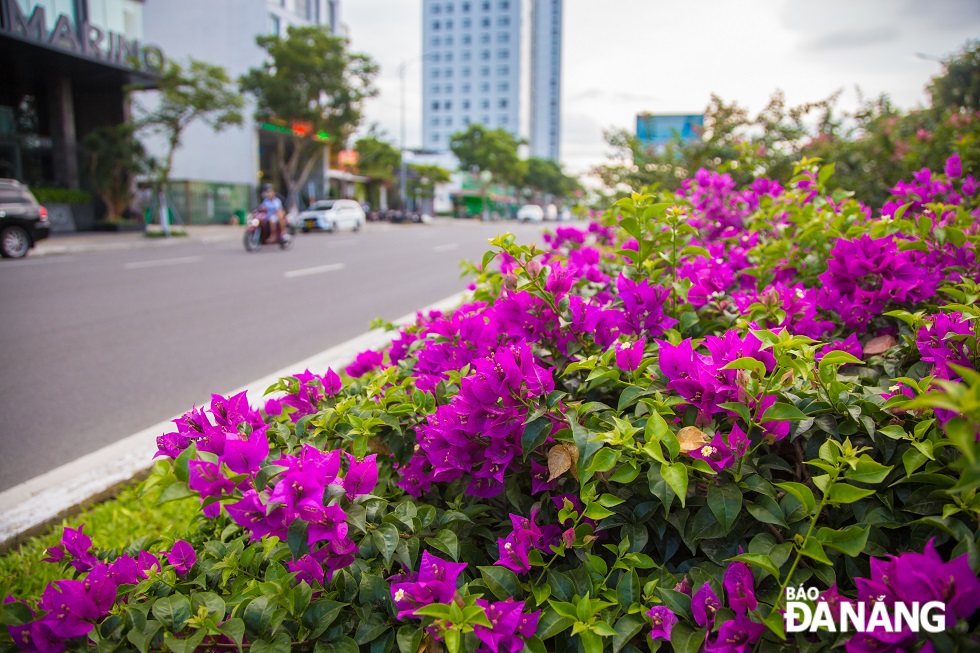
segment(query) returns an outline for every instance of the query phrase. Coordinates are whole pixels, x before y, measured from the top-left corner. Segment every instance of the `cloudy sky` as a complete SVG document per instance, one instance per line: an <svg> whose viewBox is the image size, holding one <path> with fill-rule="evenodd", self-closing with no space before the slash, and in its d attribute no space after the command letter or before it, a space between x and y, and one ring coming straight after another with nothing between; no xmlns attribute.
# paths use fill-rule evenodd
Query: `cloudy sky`
<svg viewBox="0 0 980 653"><path fill-rule="evenodd" d="M782 89L791 105L822 99L842 89L841 107L852 108L859 103L859 90L866 98L886 92L897 105L908 109L926 102L924 87L941 66L928 57L943 57L962 48L968 39L980 37L980 0L565 0L564 12L562 163L576 173L604 161L608 153L602 131L613 127L633 129L637 112L701 113L713 93L757 112L775 90ZM377 82L381 94L367 106L367 122L378 124L394 142L398 140L400 107L399 64L421 55L421 0L342 0L342 18L349 28L353 49L371 55L382 67ZM421 115L421 63L414 61L406 66L407 146L419 146ZM524 115L522 134L526 136L529 119ZM529 85L525 68L522 84ZM525 44L529 37L525 20Z"/></svg>

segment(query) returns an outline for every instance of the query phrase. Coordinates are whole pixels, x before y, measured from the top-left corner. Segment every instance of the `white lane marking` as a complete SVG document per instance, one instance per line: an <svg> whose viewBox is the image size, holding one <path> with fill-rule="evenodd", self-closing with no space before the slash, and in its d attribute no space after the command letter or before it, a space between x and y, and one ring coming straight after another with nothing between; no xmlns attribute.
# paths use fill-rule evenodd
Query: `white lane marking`
<svg viewBox="0 0 980 653"><path fill-rule="evenodd" d="M459 248L459 243L450 243L452 244L447 244L436 246L434 249L435 252L446 252L455 250Z"/></svg>
<svg viewBox="0 0 980 653"><path fill-rule="evenodd" d="M335 263L326 265L284 272L283 275L286 278L294 278L329 272L339 270L345 267L343 263Z"/></svg>
<svg viewBox="0 0 980 653"><path fill-rule="evenodd" d="M124 269L140 269L176 265L196 262L202 260L202 256L187 256L183 257L133 262L124 264Z"/></svg>

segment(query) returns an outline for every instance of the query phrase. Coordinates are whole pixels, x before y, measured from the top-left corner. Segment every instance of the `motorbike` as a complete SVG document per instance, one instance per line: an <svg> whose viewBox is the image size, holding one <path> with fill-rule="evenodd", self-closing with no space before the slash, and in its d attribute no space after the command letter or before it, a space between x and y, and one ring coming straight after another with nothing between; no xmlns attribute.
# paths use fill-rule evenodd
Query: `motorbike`
<svg viewBox="0 0 980 653"><path fill-rule="evenodd" d="M257 211L248 215L246 230L244 236L244 246L246 251L253 252L257 251L265 244L272 244L266 242L271 234L271 225L264 212ZM278 243L279 247L284 250L288 249L292 246L294 228L291 224L287 224L286 230L280 232Z"/></svg>

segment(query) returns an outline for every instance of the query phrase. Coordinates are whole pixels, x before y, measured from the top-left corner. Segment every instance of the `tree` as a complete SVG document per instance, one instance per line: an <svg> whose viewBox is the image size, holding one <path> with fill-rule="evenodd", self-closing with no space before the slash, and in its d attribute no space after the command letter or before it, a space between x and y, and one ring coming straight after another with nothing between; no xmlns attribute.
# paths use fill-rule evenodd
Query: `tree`
<svg viewBox="0 0 980 653"><path fill-rule="evenodd" d="M361 138L355 143L354 148L358 155L357 166L359 173L375 179L386 191L385 198L399 172L401 164L401 152L387 141L383 139L383 135L372 129L367 135ZM381 209L387 206L382 206L380 192L374 197L369 198L373 205Z"/></svg>
<svg viewBox="0 0 980 653"><path fill-rule="evenodd" d="M243 124L241 112L244 102L234 87L224 68L206 62L190 59L186 68L175 62L170 62L158 81L158 102L153 110L149 110L137 120L138 127L163 136L167 147L166 154L159 169L156 183L161 213L160 219L165 233L169 232L165 191L172 169L174 155L188 126L199 119L217 133L231 126Z"/></svg>
<svg viewBox="0 0 980 653"><path fill-rule="evenodd" d="M407 191L409 196L432 200L436 185L450 182L451 172L437 165L419 164L408 164Z"/></svg>
<svg viewBox="0 0 980 653"><path fill-rule="evenodd" d="M489 130L481 125L473 124L464 132L453 134L450 139L450 149L460 162L460 169L466 171L476 170L490 172L498 181L519 186L525 175L525 164L519 159L517 150L519 143L512 134L502 129Z"/></svg>
<svg viewBox="0 0 980 653"><path fill-rule="evenodd" d="M368 56L348 52L346 39L333 36L322 26L290 26L285 39L278 35L257 37L255 42L267 52L267 59L261 66L251 69L240 80L241 89L255 98L257 104L256 119L262 121L279 120L298 128L279 134L275 155L276 167L287 186L287 200L290 210L295 209L300 189L324 151L323 139L331 145L343 146L361 121L364 100L377 94L372 82L379 68Z"/></svg>
<svg viewBox="0 0 980 653"><path fill-rule="evenodd" d="M963 50L943 61L944 70L943 74L934 78L929 88L934 107L956 110L980 111L980 40L974 40L967 43Z"/></svg>
<svg viewBox="0 0 980 653"><path fill-rule="evenodd" d="M523 186L541 194L559 198L564 197L580 189L580 185L576 179L565 174L560 165L553 160L531 157L526 161L527 169Z"/></svg>
<svg viewBox="0 0 980 653"><path fill-rule="evenodd" d="M106 206L107 220L120 220L132 201L132 182L136 176L149 173L153 168L153 161L147 154L144 147L135 137L135 127L127 122L122 124L100 127L89 133L83 140L82 147L86 157L88 166L87 170L88 178L95 192Z"/></svg>

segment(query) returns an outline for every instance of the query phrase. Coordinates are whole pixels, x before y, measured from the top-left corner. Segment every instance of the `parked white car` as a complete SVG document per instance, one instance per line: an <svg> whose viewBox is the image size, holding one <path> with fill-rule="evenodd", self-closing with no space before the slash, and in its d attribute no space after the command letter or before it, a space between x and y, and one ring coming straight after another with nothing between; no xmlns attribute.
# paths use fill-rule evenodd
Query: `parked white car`
<svg viewBox="0 0 980 653"><path fill-rule="evenodd" d="M335 200L322 200L315 202L306 210L300 213L296 220L296 226L305 233L312 230L335 231L346 229L357 231L366 223L366 215L361 205L353 200L339 199Z"/></svg>
<svg viewBox="0 0 980 653"><path fill-rule="evenodd" d="M544 218L544 211L541 206L535 205L524 205L517 211L517 220L523 222L543 222Z"/></svg>

